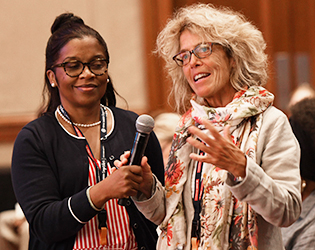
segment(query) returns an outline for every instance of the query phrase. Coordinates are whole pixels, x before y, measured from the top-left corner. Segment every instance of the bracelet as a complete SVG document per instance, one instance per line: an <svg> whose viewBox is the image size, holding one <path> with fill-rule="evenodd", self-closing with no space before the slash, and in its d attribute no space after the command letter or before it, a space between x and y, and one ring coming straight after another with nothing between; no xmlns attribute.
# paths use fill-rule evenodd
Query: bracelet
<svg viewBox="0 0 315 250"><path fill-rule="evenodd" d="M233 180L235 184L237 184L241 183L244 179L245 178L238 176L240 177L234 177L234 180Z"/></svg>
<svg viewBox="0 0 315 250"><path fill-rule="evenodd" d="M239 176L240 177L235 177L234 175L229 172L228 173L229 179L234 183L232 184L236 185L240 183L244 180L244 178Z"/></svg>

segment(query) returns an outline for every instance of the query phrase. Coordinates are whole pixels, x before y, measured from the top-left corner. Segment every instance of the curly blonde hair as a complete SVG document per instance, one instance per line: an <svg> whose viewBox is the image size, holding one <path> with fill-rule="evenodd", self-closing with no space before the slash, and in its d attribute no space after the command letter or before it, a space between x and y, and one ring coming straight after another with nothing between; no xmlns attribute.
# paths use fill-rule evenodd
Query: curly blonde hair
<svg viewBox="0 0 315 250"><path fill-rule="evenodd" d="M179 41L181 33L185 30L189 30L191 33L199 35L203 41L220 44L226 52L228 57L233 57L236 66L232 68L230 74L230 84L238 91L248 86L259 85L265 85L267 81L267 71L268 65L265 51L266 45L262 33L241 14L226 8L216 8L210 4L195 4L190 6L179 9L171 20L169 20L165 27L160 33L157 38L157 46L156 51L166 62L166 69L173 83L171 94L175 99L175 110L179 113L183 114L189 109L190 105L189 101L194 93L187 81L180 66L179 68L172 58L180 49L180 45Z"/></svg>

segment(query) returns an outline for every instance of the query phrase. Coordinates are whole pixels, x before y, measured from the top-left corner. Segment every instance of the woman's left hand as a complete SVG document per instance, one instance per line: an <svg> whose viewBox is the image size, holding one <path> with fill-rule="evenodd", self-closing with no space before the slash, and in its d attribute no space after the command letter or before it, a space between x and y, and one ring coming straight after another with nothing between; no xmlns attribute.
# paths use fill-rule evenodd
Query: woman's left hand
<svg viewBox="0 0 315 250"><path fill-rule="evenodd" d="M147 197L145 198L149 198L151 197L151 193L153 182L153 173L152 173L150 165L148 164L148 160L146 156L143 156L141 161L142 175L143 181L140 183L138 191L142 193ZM120 160L115 160L114 165L115 163L116 168L120 168L123 167L128 164L128 158L129 160L131 154L130 151L126 151L123 155L120 156Z"/></svg>
<svg viewBox="0 0 315 250"><path fill-rule="evenodd" d="M245 177L246 173L246 158L243 152L233 143L229 130L230 126L224 126L223 136L219 134L215 127L211 123L211 122L205 119L200 119L198 122L203 125L210 133L212 137L209 136L193 125L189 128L189 132L202 140L202 142L192 137L187 138L187 142L206 153L204 155L200 155L193 153L190 154L190 157L194 160L203 162L210 163L222 169L226 170L232 174L237 177Z"/></svg>

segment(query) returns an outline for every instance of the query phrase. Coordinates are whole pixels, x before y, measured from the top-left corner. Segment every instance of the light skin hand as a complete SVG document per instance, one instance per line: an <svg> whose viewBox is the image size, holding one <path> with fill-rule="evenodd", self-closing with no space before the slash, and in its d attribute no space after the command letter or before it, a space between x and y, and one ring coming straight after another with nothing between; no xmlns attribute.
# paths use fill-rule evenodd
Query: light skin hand
<svg viewBox="0 0 315 250"><path fill-rule="evenodd" d="M210 137L194 126L189 127L189 132L202 140L203 142L198 141L192 137L187 138L187 142L206 153L205 155L201 156L191 152L190 156L193 160L210 163L222 169L225 169L236 177L245 177L246 173L246 158L243 152L233 143L229 130L230 126L225 126L222 137L211 122L205 119L200 119L200 124L204 125L206 129L208 129L213 138Z"/></svg>
<svg viewBox="0 0 315 250"><path fill-rule="evenodd" d="M151 193L153 182L153 176L150 165L148 164L148 160L146 156L142 157L141 163L142 175L143 181L140 183L138 191L142 193L147 197L145 198L149 198L151 197ZM117 169L118 168L119 169L123 167L127 164L128 164L128 160L130 156L130 151L126 151L122 156L121 154L120 161L118 160L117 159L114 163Z"/></svg>

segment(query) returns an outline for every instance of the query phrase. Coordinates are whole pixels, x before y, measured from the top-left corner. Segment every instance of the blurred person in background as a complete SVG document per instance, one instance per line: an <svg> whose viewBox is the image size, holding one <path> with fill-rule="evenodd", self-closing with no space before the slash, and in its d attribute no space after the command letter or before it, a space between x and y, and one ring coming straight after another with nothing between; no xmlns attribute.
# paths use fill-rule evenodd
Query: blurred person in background
<svg viewBox="0 0 315 250"><path fill-rule="evenodd" d="M0 250L28 250L29 234L29 226L23 213L18 203L15 204L15 209L0 212Z"/></svg>
<svg viewBox="0 0 315 250"><path fill-rule="evenodd" d="M171 146L175 131L176 125L177 125L180 118L180 115L176 113L169 112L165 112L160 114L155 117L155 122L154 131L160 143L162 151L164 164L166 165L168 160L168 157L170 152Z"/></svg>
<svg viewBox="0 0 315 250"><path fill-rule="evenodd" d="M287 228L282 228L282 232L284 241L285 249L288 250L299 250L314 249L315 245L315 166L315 98L304 98L291 106L290 109L291 116L290 117L290 123L301 148L300 173L302 180L301 192L302 196L302 211L300 216L297 221Z"/></svg>
<svg viewBox="0 0 315 250"><path fill-rule="evenodd" d="M304 83L300 85L293 91L293 92L290 99L288 106L290 111L291 106L305 98L310 98L315 97L315 89L308 83Z"/></svg>

